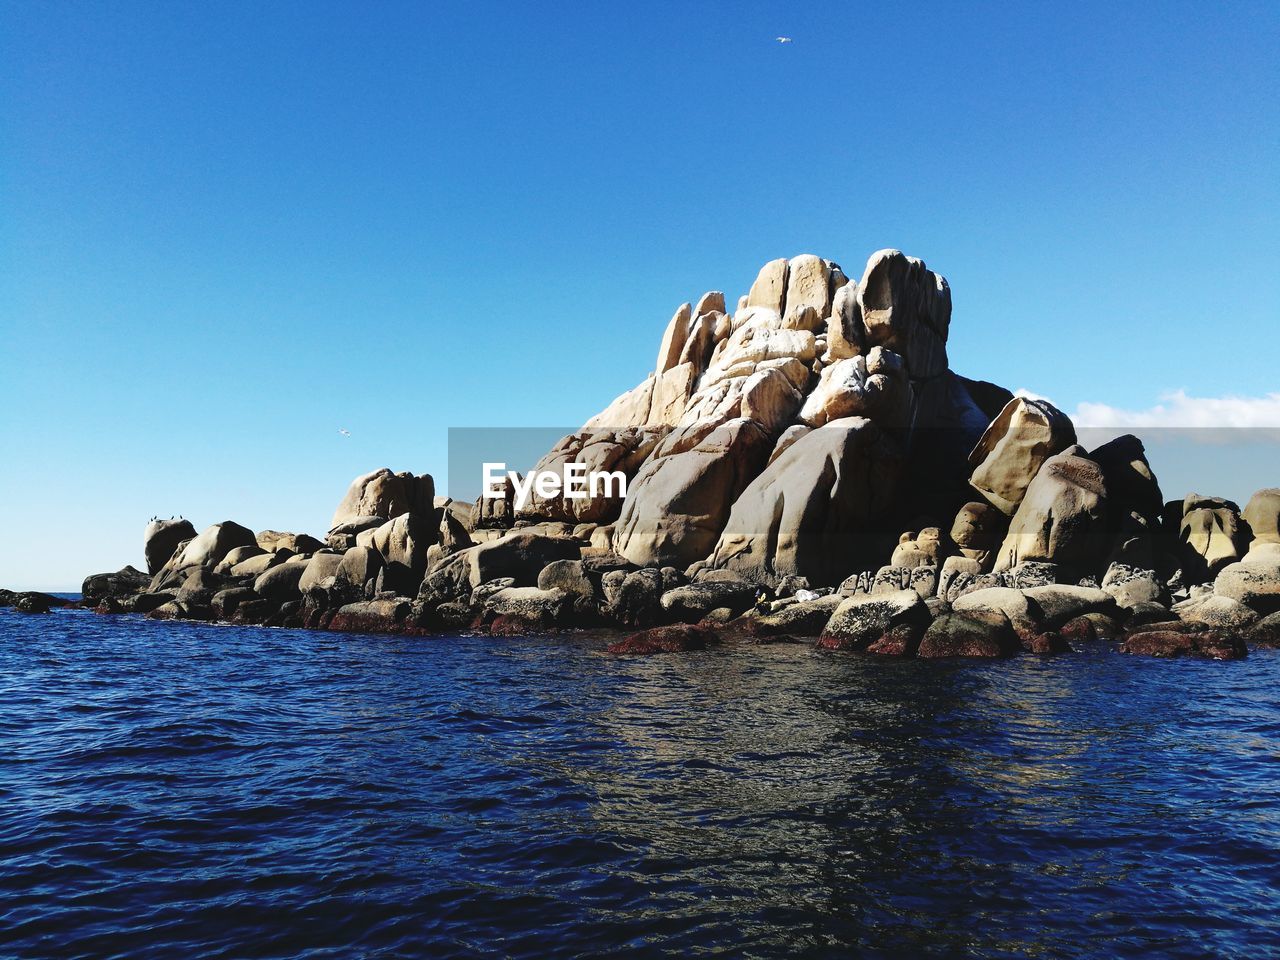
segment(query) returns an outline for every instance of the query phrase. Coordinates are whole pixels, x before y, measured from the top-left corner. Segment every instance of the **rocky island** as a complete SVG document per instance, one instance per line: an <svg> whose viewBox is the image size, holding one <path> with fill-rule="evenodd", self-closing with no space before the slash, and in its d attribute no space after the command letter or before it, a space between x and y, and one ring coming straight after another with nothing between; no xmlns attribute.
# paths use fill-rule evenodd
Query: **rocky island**
<svg viewBox="0 0 1280 960"><path fill-rule="evenodd" d="M1261 489L1245 505L1195 493L1166 502L1139 438L1127 434L1086 450L1066 414L1047 403L950 370L947 352L953 306L948 282L919 259L882 249L853 280L836 263L810 254L769 262L731 311L719 291L680 306L664 329L653 373L547 452L535 470L560 470L567 462L626 475L626 489L583 498L532 496L518 504L509 480L504 495L464 502L437 495L432 476L379 469L353 480L322 538L219 522L199 532L188 520L152 520L144 533L145 572L131 567L85 579L82 603L101 612L331 630L429 635L470 630L505 636L552 629L611 628L627 632L609 649L622 654L694 649L728 639L748 642L808 640L828 649L900 657L991 657L1068 652L1073 644L1110 639L1125 653L1231 659L1246 656L1248 645L1280 642L1280 489ZM6 593L0 602L39 612L49 602Z"/></svg>

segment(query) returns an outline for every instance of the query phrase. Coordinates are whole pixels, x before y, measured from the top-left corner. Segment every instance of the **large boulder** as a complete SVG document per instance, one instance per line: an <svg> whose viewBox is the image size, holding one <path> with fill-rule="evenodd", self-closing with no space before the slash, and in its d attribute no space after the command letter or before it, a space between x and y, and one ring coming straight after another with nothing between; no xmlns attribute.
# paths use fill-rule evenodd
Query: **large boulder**
<svg viewBox="0 0 1280 960"><path fill-rule="evenodd" d="M958 511L951 528L950 537L962 557L976 561L982 571L990 570L997 550L1000 546L1008 529L1009 519L998 509L986 502L968 502Z"/></svg>
<svg viewBox="0 0 1280 960"><path fill-rule="evenodd" d="M257 547L254 532L232 521L225 521L211 526L189 541L168 560L152 579L151 590L161 589L171 584L179 584L194 569L213 569L235 548L248 546Z"/></svg>
<svg viewBox="0 0 1280 960"><path fill-rule="evenodd" d="M1214 592L1216 596L1229 598L1244 604L1263 615L1280 611L1280 561L1245 560L1227 565L1218 574L1214 582Z"/></svg>
<svg viewBox="0 0 1280 960"><path fill-rule="evenodd" d="M309 561L300 560L281 564L264 572L253 583L254 592L264 598L282 603L300 597L300 583L309 565Z"/></svg>
<svg viewBox="0 0 1280 960"><path fill-rule="evenodd" d="M756 421L738 417L715 428L686 450L673 443L674 451L665 456L651 458L634 478L614 529L614 550L638 566L674 566L682 568L708 556L724 526L732 503L763 466L772 446L772 437Z"/></svg>
<svg viewBox="0 0 1280 960"><path fill-rule="evenodd" d="M817 427L833 420L854 416L871 418L887 427L904 427L910 415L912 396L905 364L900 356L882 347L873 347L866 357L860 356L839 360L823 368L818 381L801 406L799 420L809 427Z"/></svg>
<svg viewBox="0 0 1280 960"><path fill-rule="evenodd" d="M1255 545L1261 543L1280 544L1280 488L1269 488L1254 492L1241 515L1243 520L1249 525Z"/></svg>
<svg viewBox="0 0 1280 960"><path fill-rule="evenodd" d="M797 601L779 609L753 617L747 625L751 632L760 636L792 636L815 637L821 634L837 608L846 598L836 593L807 600Z"/></svg>
<svg viewBox="0 0 1280 960"><path fill-rule="evenodd" d="M1011 655L1019 651L1019 642L1008 624L975 619L954 612L944 614L932 622L925 631L917 651L917 656L924 659L962 657L1002 657Z"/></svg>
<svg viewBox="0 0 1280 960"><path fill-rule="evenodd" d="M1014 515L1030 484L1046 461L1075 444L1076 436L1070 418L1046 401L1018 396L1008 403L987 429L969 456L974 469L969 482L985 499L1007 515Z"/></svg>
<svg viewBox="0 0 1280 960"><path fill-rule="evenodd" d="M833 421L802 436L771 463L737 499L709 561L711 567L730 570L748 581L775 586L787 576L802 576L817 584L837 584L849 571L871 560L881 542L870 527L891 503L901 458L896 447L880 428L862 417Z"/></svg>
<svg viewBox="0 0 1280 960"><path fill-rule="evenodd" d="M331 530L362 517L380 517L384 521L411 512L428 517L433 516L435 492L433 478L428 474L417 476L407 472L393 473L389 468L380 468L355 479L337 508L330 523Z"/></svg>
<svg viewBox="0 0 1280 960"><path fill-rule="evenodd" d="M144 531L144 553L148 574L153 576L161 570L172 557L181 544L196 537L196 532L191 522L183 518L163 520L157 518L150 521Z"/></svg>
<svg viewBox="0 0 1280 960"><path fill-rule="evenodd" d="M1172 610L1183 622L1203 625L1208 628L1229 632L1240 633L1255 625L1260 619L1259 614L1238 600L1226 596L1208 595L1184 601L1175 605Z"/></svg>
<svg viewBox="0 0 1280 960"><path fill-rule="evenodd" d="M695 623L703 619L712 610L722 608L730 609L735 616L750 607L756 591L751 584L738 580L704 580L665 591L660 598L661 606L670 620Z"/></svg>
<svg viewBox="0 0 1280 960"><path fill-rule="evenodd" d="M913 378L924 379L942 374L948 367L946 348L952 307L949 286L943 277L928 270L923 261L906 256L898 250L886 249L872 254L857 285L857 297L868 346L882 346L904 357Z"/></svg>
<svg viewBox="0 0 1280 960"><path fill-rule="evenodd" d="M900 625L916 626L922 630L932 620L928 607L914 590L903 590L898 592L873 596L855 596L844 599L831 616L819 639L819 646L828 649L864 650L891 628Z"/></svg>
<svg viewBox="0 0 1280 960"><path fill-rule="evenodd" d="M1047 459L1027 488L1011 521L1008 532L995 561L995 570L1004 570L1028 560L1043 560L1085 568L1105 553L1108 543L1104 528L1107 491L1100 466L1084 456L1082 448L1072 447Z"/></svg>
<svg viewBox="0 0 1280 960"><path fill-rule="evenodd" d="M1224 567L1241 559L1244 553L1248 538L1242 526L1238 505L1226 499L1204 496L1192 493L1184 499L1179 533L1181 558L1184 573L1193 584L1211 580Z"/></svg>
<svg viewBox="0 0 1280 960"><path fill-rule="evenodd" d="M86 578L82 585L82 599L87 602L96 602L105 598L121 598L135 594L147 589L151 579L149 575L129 565L116 572L92 575Z"/></svg>

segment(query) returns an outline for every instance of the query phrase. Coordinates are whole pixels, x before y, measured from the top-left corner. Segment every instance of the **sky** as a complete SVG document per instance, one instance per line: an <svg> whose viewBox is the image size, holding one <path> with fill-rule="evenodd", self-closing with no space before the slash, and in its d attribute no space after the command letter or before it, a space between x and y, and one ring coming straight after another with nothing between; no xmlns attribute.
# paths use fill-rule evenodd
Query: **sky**
<svg viewBox="0 0 1280 960"><path fill-rule="evenodd" d="M1237 415L1253 426L1276 422L1280 237L1280 4L631 3L48 3L0 1L0 554L0 587L74 590L86 574L142 563L142 528L152 514L322 534L350 479L379 466L446 476L449 427L575 427L646 376L675 306L717 288L735 302L767 259L812 251L858 275L873 250L897 246L948 277L954 297L949 356L957 372L1037 393L1103 427L1125 418L1157 426Z"/></svg>

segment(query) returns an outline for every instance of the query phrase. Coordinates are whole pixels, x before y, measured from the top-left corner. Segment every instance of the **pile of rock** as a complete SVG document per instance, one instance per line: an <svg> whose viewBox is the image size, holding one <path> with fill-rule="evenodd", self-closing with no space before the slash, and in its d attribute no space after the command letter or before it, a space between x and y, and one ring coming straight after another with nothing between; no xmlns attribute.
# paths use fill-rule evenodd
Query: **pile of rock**
<svg viewBox="0 0 1280 960"><path fill-rule="evenodd" d="M498 633L597 625L665 631L619 645L627 651L706 647L708 630L754 638L817 637L821 647L900 656L1002 656L1021 651L1056 652L1095 638L1118 639L1126 652L1223 657L1243 656L1242 637L1264 642L1280 630L1280 490L1260 490L1243 511L1229 501L1195 494L1166 504L1139 439L1127 435L1090 450L1080 445L1070 419L1050 404L952 373L946 360L952 301L948 283L920 261L887 249L872 255L858 281L830 261L809 255L770 262L731 314L718 291L681 306L666 327L652 374L550 450L534 469L556 471L571 462L628 476L625 497L615 488L584 498L532 496L517 508L514 495L467 504L436 496L431 476L377 470L353 481L322 539L219 523L198 534L186 521L153 522L145 534L146 574L132 568L87 579L84 594L102 610L335 629L418 633L476 628Z"/></svg>

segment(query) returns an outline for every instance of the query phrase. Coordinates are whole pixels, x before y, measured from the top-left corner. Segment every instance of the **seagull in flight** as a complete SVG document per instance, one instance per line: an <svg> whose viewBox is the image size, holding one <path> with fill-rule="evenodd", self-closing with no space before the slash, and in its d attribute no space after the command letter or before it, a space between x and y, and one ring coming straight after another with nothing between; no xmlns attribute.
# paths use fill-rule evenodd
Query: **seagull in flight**
<svg viewBox="0 0 1280 960"><path fill-rule="evenodd" d="M793 42L793 38L784 36L776 36L776 41L781 44L788 44Z"/></svg>
<svg viewBox="0 0 1280 960"><path fill-rule="evenodd" d="M338 432L343 436L349 438L351 435L350 431L344 428L338 428Z"/></svg>

